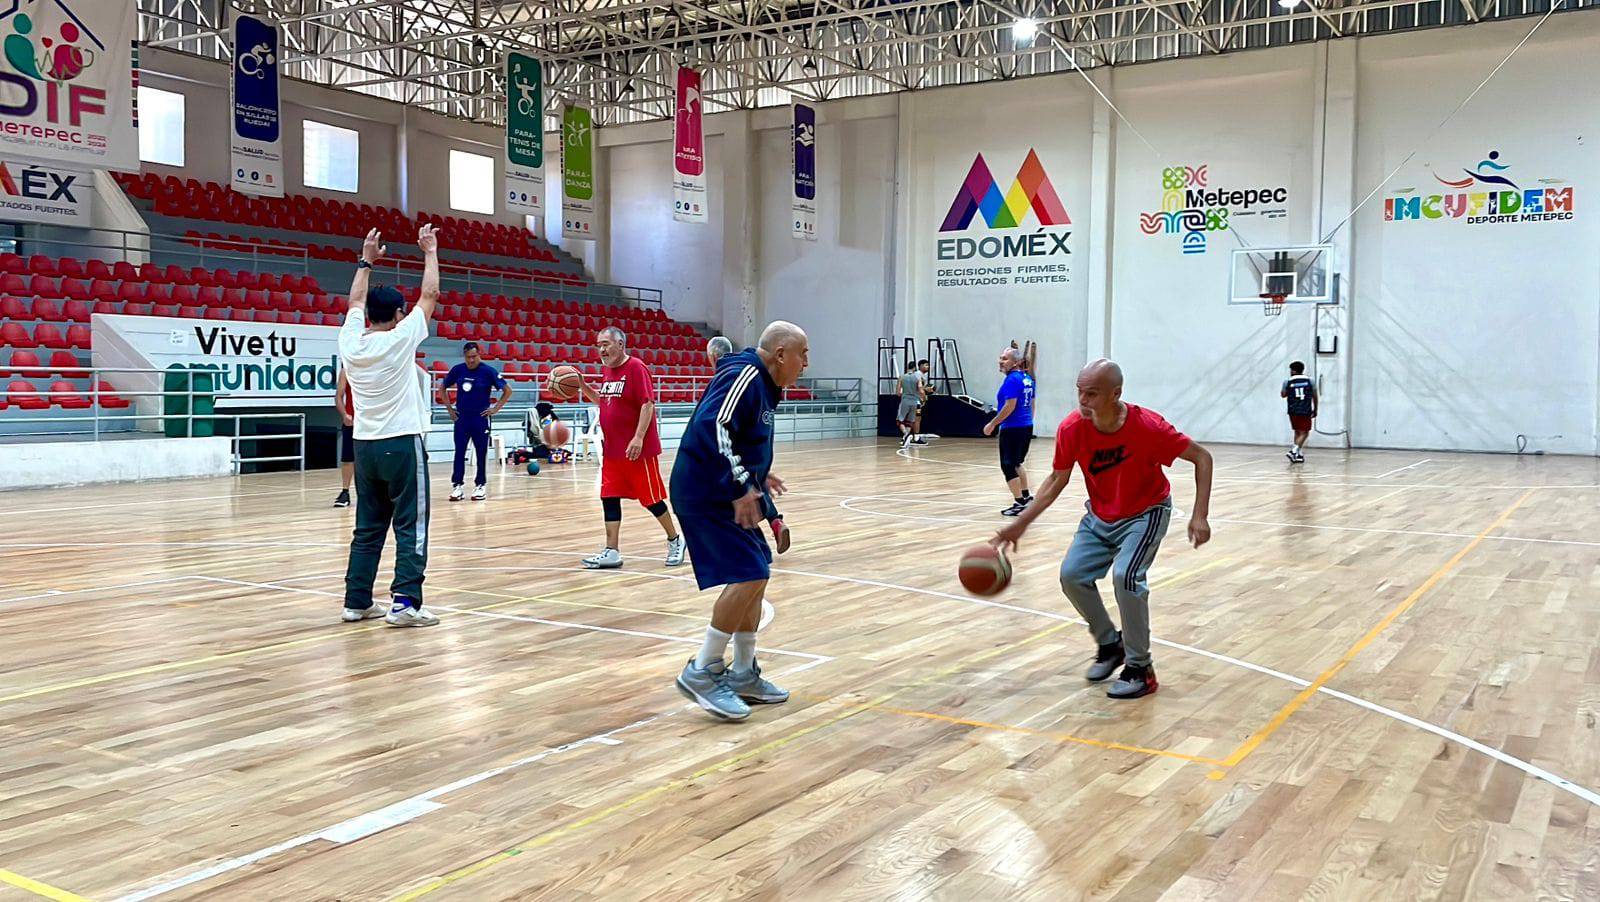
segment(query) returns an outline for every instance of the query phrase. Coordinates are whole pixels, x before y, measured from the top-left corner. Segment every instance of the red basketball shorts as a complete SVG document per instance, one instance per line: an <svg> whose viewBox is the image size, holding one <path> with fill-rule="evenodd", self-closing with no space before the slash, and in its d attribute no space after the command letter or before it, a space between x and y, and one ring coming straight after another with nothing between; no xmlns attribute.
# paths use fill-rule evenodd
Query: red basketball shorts
<svg viewBox="0 0 1600 902"><path fill-rule="evenodd" d="M602 466L600 497L605 498L623 498L636 500L645 508L668 499L666 486L660 474L658 457L642 457L636 460L608 457L603 459Z"/></svg>

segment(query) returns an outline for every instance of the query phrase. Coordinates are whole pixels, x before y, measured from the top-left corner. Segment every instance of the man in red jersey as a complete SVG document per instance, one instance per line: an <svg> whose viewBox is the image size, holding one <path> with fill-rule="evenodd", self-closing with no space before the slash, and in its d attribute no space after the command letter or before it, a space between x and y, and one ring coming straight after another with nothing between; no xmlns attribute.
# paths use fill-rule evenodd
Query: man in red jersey
<svg viewBox="0 0 1600 902"><path fill-rule="evenodd" d="M1171 519L1170 487L1162 469L1180 458L1195 466L1196 495L1187 535L1196 548L1210 540L1208 517L1213 465L1210 452L1175 429L1156 412L1121 401L1123 374L1116 363L1103 358L1087 365L1077 377L1079 408L1062 421L1057 431L1053 469L1030 506L1015 521L998 532L992 544L1015 547L1030 524L1051 506L1067 485L1074 465L1084 472L1089 506L1060 569L1060 584L1098 643L1098 652L1085 677L1092 682L1104 681L1123 663L1122 673L1106 693L1111 698L1130 699L1154 693L1159 686L1151 659L1147 574ZM1110 618L1095 582L1111 570L1115 596L1124 627L1120 633Z"/></svg>
<svg viewBox="0 0 1600 902"><path fill-rule="evenodd" d="M581 387L584 398L598 405L602 439L601 497L606 531L606 546L601 552L582 561L588 569L615 569L624 564L619 548L622 498L636 500L658 519L668 538L666 566L682 565L686 548L668 509L666 485L660 474L659 457L662 453L655 413L655 394L652 374L642 361L627 354L625 333L613 326L600 330L596 341L602 365L602 377L597 390L584 382Z"/></svg>

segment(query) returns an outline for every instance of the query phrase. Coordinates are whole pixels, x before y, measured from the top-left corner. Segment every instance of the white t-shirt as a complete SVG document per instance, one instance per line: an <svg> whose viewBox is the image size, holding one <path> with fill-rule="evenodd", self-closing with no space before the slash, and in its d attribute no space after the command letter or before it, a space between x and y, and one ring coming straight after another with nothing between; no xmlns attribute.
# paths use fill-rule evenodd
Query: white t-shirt
<svg viewBox="0 0 1600 902"><path fill-rule="evenodd" d="M356 440L372 440L401 436L426 434L432 414L428 399L429 376L415 364L415 351L428 334L427 318L414 308L392 330L366 331L364 310L352 311L346 315L338 340L340 361L350 383L355 409L353 435Z"/></svg>

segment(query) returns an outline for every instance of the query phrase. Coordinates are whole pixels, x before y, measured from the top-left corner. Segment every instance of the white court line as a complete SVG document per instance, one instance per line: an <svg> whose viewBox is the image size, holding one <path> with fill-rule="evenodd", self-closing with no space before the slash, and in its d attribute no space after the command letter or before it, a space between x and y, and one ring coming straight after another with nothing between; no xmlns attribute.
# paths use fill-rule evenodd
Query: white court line
<svg viewBox="0 0 1600 902"><path fill-rule="evenodd" d="M1431 458L1418 461L1412 464L1387 471L1372 478L1379 479L1383 479L1398 473L1413 469L1427 463L1432 462Z"/></svg>
<svg viewBox="0 0 1600 902"><path fill-rule="evenodd" d="M224 495L169 498L154 498L135 501L119 502L67 507L0 510L0 516L8 516L30 514L67 512L108 508L136 506L146 506L205 501L228 500L289 494L303 494L310 489L304 487L297 489L247 493L233 493Z"/></svg>
<svg viewBox="0 0 1600 902"><path fill-rule="evenodd" d="M527 616L466 609L443 605L425 604L430 609L458 614L531 623L560 628L592 632L597 632L697 645L703 643L703 637L686 637L582 623L551 620ZM234 585L322 596L343 599L343 593L210 576L197 576L196 578ZM832 661L833 657L777 648L762 648L764 654L797 657L809 660ZM538 600L530 597L529 602L534 603Z"/></svg>
<svg viewBox="0 0 1600 902"><path fill-rule="evenodd" d="M435 809L422 804L431 802L436 798L563 753L591 744L607 746L620 744L615 735L676 715L685 709L679 709L589 736L521 758L501 766L482 771L385 806L377 811L408 807L420 814ZM117 902L142 902L242 868L254 863L320 839L341 843L328 836L353 821L361 821L377 812L369 813L334 824L252 852L189 871L181 876L118 897ZM368 833L353 838L364 838Z"/></svg>
<svg viewBox="0 0 1600 902"><path fill-rule="evenodd" d="M1055 613L921 588L814 572L773 568L778 572L890 589L1034 615L1053 620L1080 623L1079 619ZM301 547L343 548L343 543L227 542L209 543L177 542L150 542L120 543L100 542L93 543L0 543L0 547ZM1460 734L1381 705L1323 686L1316 691L1411 725L1417 725L1447 740L1486 754L1489 747ZM1250 662L1152 636L1152 644L1187 652L1269 676L1303 688L1310 685L1309 681ZM1500 751L1491 757L1596 805L1600 805L1600 794ZM434 549L478 553L516 553L564 556L583 553L579 551L542 549L511 546L477 547L434 545Z"/></svg>
<svg viewBox="0 0 1600 902"><path fill-rule="evenodd" d="M189 575L155 579L103 586L89 587L67 590L50 590L40 594L0 599L1 604L92 592L108 591L162 584L192 579Z"/></svg>

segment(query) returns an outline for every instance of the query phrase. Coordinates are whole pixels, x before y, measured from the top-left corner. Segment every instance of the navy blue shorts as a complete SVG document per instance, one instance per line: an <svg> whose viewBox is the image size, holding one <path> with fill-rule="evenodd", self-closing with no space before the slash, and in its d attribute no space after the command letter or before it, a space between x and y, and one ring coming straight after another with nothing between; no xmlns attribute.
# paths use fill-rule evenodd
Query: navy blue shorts
<svg viewBox="0 0 1600 902"><path fill-rule="evenodd" d="M734 520L732 504L728 505L725 513L691 507L685 508L674 504L674 512L686 542L699 589L703 590L729 584L769 579L772 554L760 529L741 528Z"/></svg>

